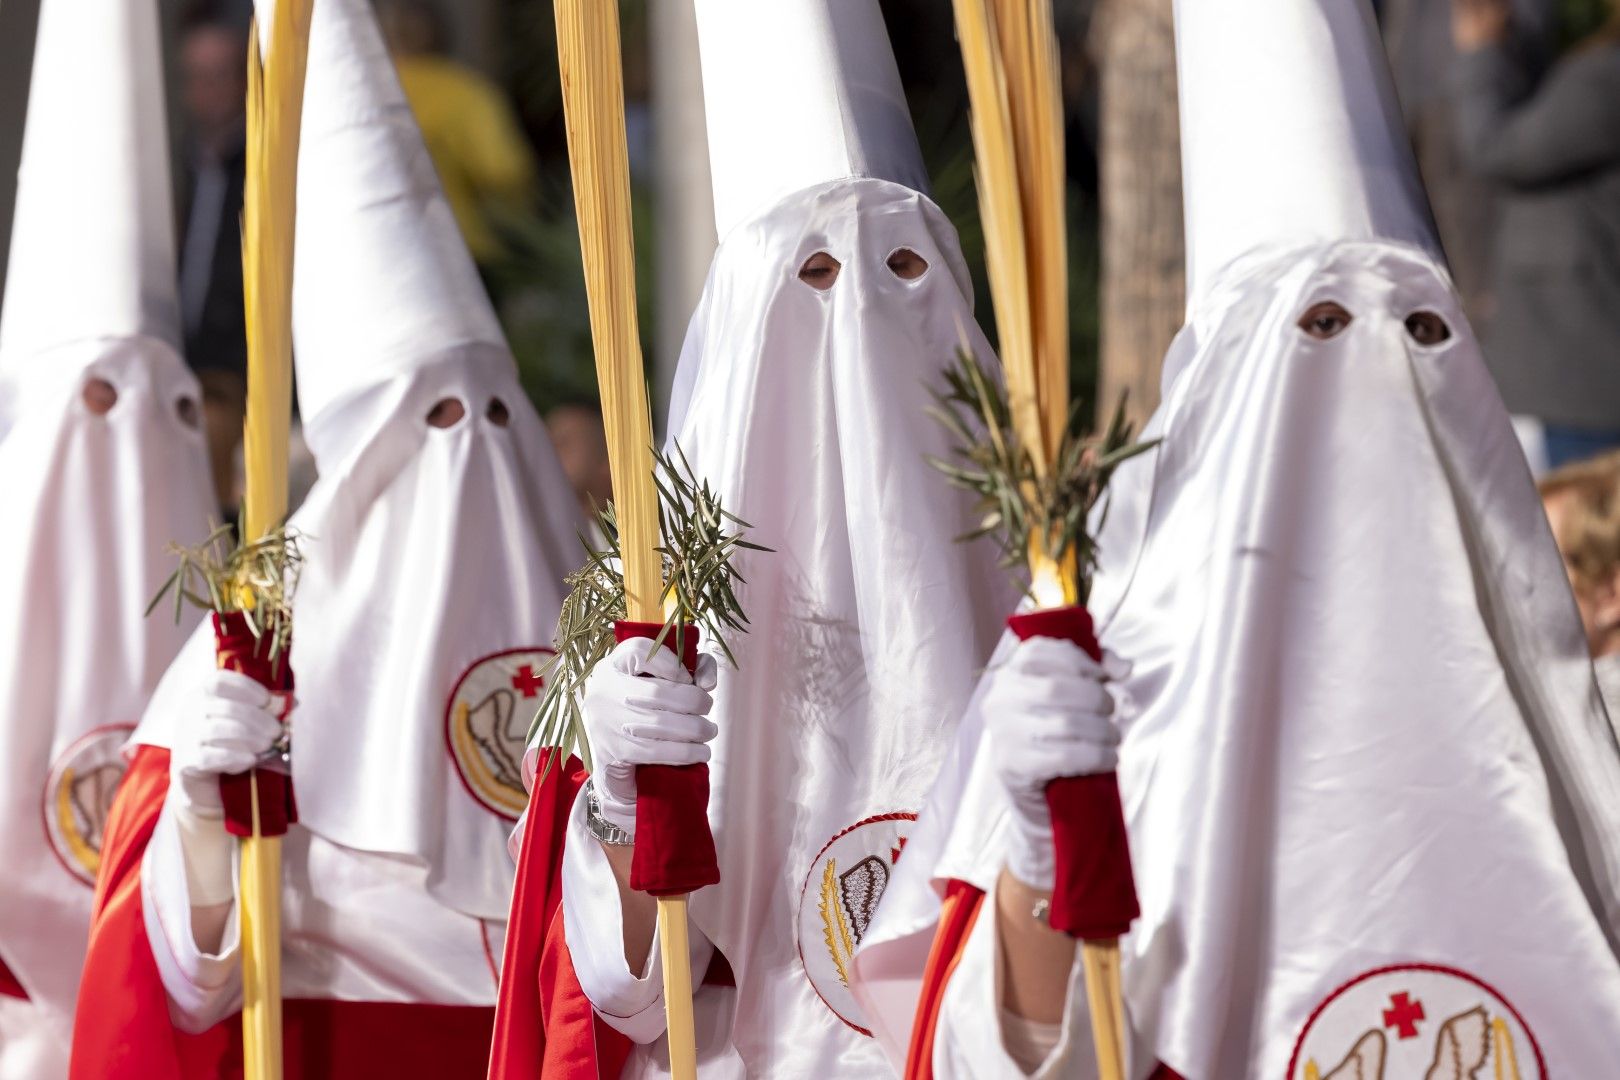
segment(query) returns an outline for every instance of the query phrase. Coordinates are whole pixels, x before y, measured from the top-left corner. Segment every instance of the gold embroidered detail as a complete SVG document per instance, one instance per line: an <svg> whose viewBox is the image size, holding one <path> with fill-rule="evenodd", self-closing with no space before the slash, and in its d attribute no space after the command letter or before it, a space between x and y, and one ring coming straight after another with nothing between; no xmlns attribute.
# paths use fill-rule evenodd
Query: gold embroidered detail
<svg viewBox="0 0 1620 1080"><path fill-rule="evenodd" d="M854 946L846 914L838 895L838 881L836 869L836 860L828 858L824 872L821 889L820 910L825 932L825 940L829 954L837 970L840 981L848 986L848 965L853 956Z"/></svg>

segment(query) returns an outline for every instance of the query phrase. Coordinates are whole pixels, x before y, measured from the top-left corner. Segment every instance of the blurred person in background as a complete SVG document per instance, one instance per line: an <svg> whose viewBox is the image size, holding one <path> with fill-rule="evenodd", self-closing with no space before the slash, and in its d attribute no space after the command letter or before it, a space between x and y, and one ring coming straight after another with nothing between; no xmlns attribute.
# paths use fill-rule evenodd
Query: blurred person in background
<svg viewBox="0 0 1620 1080"><path fill-rule="evenodd" d="M1484 335L1485 355L1511 413L1541 422L1546 466L1556 467L1620 444L1620 8L1615 8L1601 27L1574 46L1539 77L1512 42L1510 0L1453 0L1453 34L1457 55L1452 75L1459 151L1467 168L1500 187L1491 276L1492 312Z"/></svg>
<svg viewBox="0 0 1620 1080"><path fill-rule="evenodd" d="M237 458L245 413L246 354L240 226L245 170L246 55L250 8L224 0L194 4L182 16L178 48L179 95L183 113L179 216L179 287L186 359L197 375L202 388L205 425L216 500L226 521L233 521L240 494Z"/></svg>
<svg viewBox="0 0 1620 1080"><path fill-rule="evenodd" d="M499 88L475 70L449 57L449 29L442 8L432 0L377 0L378 15L402 85L467 246L488 283L488 268L503 252L491 212L524 207L535 182L535 163L512 108Z"/></svg>
<svg viewBox="0 0 1620 1080"><path fill-rule="evenodd" d="M1566 568L1591 649L1600 688L1612 719L1620 717L1620 452L1613 452L1561 467L1544 478L1538 485Z"/></svg>
<svg viewBox="0 0 1620 1080"><path fill-rule="evenodd" d="M603 419L599 406L594 402L579 400L556 405L545 414L545 423L565 474L577 497L586 520L594 526L598 511L613 498L608 449Z"/></svg>

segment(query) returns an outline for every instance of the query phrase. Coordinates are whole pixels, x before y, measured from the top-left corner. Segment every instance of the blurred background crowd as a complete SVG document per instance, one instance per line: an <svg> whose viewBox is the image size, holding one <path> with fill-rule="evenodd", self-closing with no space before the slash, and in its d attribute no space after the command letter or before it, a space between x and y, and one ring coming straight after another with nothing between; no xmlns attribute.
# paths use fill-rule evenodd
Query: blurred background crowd
<svg viewBox="0 0 1620 1080"><path fill-rule="evenodd" d="M1620 460L1604 455L1620 445L1620 0L1378 0L1378 17L1450 264L1533 467L1542 474L1596 648L1620 649ZM547 421L582 503L609 496L564 138L549 0L376 0L401 77L467 242L504 323L527 389ZM1058 0L1067 112L1074 379L1079 391L1109 405L1125 391L1138 418L1155 405L1160 361L1182 317L1182 262L1175 67L1169 0ZM251 0L164 0L186 356L202 380L218 499L226 511L237 501L245 358L237 217L242 199L244 71ZM656 402L666 390L715 243L696 45L689 0L623 0L627 103L644 342ZM957 222L977 283L982 321L994 333L984 283L963 75L946 0L883 0L939 204ZM0 0L0 245L6 245L38 0Z"/></svg>

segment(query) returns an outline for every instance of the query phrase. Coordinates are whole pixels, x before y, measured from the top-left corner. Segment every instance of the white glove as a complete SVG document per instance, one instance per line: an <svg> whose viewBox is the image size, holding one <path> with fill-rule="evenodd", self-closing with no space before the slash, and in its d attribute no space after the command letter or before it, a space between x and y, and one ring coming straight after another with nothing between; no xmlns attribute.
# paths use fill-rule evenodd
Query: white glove
<svg viewBox="0 0 1620 1080"><path fill-rule="evenodd" d="M283 734L284 701L242 673L215 669L199 688L188 722L180 730L171 751L169 799L180 834L190 901L195 908L231 901L234 893L231 858L234 845L222 827L223 809L219 786L220 776L249 771Z"/></svg>
<svg viewBox="0 0 1620 1080"><path fill-rule="evenodd" d="M1055 878L1052 826L1044 790L1052 779L1109 772L1116 768L1119 733L1113 721L1114 701L1104 682L1123 673L1117 659L1109 655L1101 665L1071 642L1048 638L1033 638L1017 644L1007 662L993 669L982 703L996 772L1008 796L1012 811L1013 834L1006 865L1015 878L1037 889L1051 889Z"/></svg>
<svg viewBox="0 0 1620 1080"><path fill-rule="evenodd" d="M643 638L621 642L594 670L586 681L582 709L592 760L592 782L601 804L601 816L630 835L634 834L636 793L635 770L640 765L687 765L708 762L711 742L719 728L706 717L714 702L710 694L718 679L714 658L700 655L695 676L688 673L671 648L659 646L649 658L652 640Z"/></svg>

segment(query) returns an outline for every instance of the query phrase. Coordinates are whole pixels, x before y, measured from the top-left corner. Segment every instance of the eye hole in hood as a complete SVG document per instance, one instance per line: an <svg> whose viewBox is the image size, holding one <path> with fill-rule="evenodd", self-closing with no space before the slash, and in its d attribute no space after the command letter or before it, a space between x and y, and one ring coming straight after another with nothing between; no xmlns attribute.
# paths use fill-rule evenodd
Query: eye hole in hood
<svg viewBox="0 0 1620 1080"><path fill-rule="evenodd" d="M1313 305L1302 315L1297 324L1299 328L1312 338L1323 341L1329 340L1339 335L1352 323L1353 317L1343 306L1333 301L1323 301Z"/></svg>
<svg viewBox="0 0 1620 1080"><path fill-rule="evenodd" d="M506 428L510 421L510 411L503 401L498 397L492 397L486 410L486 418L497 427Z"/></svg>
<svg viewBox="0 0 1620 1080"><path fill-rule="evenodd" d="M461 421L466 414L466 408L458 398L447 397L438 401L427 414L426 421L430 426L441 429L446 429L452 427Z"/></svg>
<svg viewBox="0 0 1620 1080"><path fill-rule="evenodd" d="M117 403L119 397L117 389L108 380L98 377L91 377L85 381L81 393L82 399L87 410L93 415L102 416L110 412Z"/></svg>
<svg viewBox="0 0 1620 1080"><path fill-rule="evenodd" d="M1407 317L1404 324L1408 333L1416 343L1422 346L1431 346L1440 344L1450 339L1451 333L1449 326L1441 316L1431 311L1416 311Z"/></svg>
<svg viewBox="0 0 1620 1080"><path fill-rule="evenodd" d="M905 281L914 281L922 277L929 270L929 263L920 255L910 248L900 247L890 254L886 261L887 268L897 277Z"/></svg>
<svg viewBox="0 0 1620 1080"><path fill-rule="evenodd" d="M827 252L820 250L809 257L798 271L799 280L819 291L825 291L831 288L836 281L841 270L841 263Z"/></svg>

